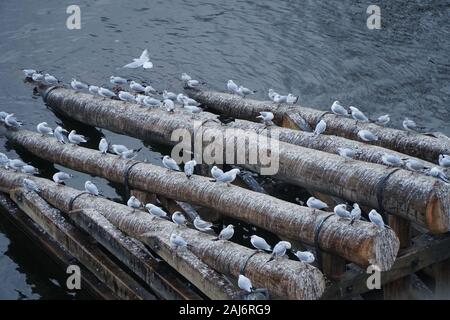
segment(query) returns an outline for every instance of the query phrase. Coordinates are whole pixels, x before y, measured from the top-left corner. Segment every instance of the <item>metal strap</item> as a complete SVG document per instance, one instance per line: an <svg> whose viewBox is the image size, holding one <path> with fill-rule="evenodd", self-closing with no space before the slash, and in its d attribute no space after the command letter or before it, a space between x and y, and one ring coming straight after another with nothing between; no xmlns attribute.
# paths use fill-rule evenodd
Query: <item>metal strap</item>
<svg viewBox="0 0 450 320"><path fill-rule="evenodd" d="M322 113L319 117L317 123L321 121L320 120L326 115L329 114L333 114L333 113L329 111L326 111Z"/></svg>
<svg viewBox="0 0 450 320"><path fill-rule="evenodd" d="M74 196L70 199L69 206L69 212L73 210L73 205L75 200L79 197L84 194L89 194L89 192L84 191L80 193L75 196Z"/></svg>
<svg viewBox="0 0 450 320"><path fill-rule="evenodd" d="M377 184L376 189L376 194L378 206L380 213L385 221L386 225L387 223L387 219L385 211L383 204L384 193L384 189L387 181L393 173L401 169L399 168L395 168L389 172L384 175Z"/></svg>
<svg viewBox="0 0 450 320"><path fill-rule="evenodd" d="M240 274L245 275L245 270L249 260L256 254L260 251L255 251L250 255L248 256L244 264L241 268L240 270Z"/></svg>
<svg viewBox="0 0 450 320"><path fill-rule="evenodd" d="M134 166L141 163L142 162L136 161L135 162L128 166L124 173L124 182L126 199L129 199L130 197L129 177L131 170Z"/></svg>
<svg viewBox="0 0 450 320"><path fill-rule="evenodd" d="M315 229L314 240L314 244L316 251L317 262L320 269L322 269L322 256L321 251L322 249L320 248L319 239L320 232L324 224L324 222L332 216L335 214L333 213L331 213L325 217L316 225Z"/></svg>
<svg viewBox="0 0 450 320"><path fill-rule="evenodd" d="M44 102L48 102L46 101L48 96L50 92L57 88L61 88L58 86L52 86L48 88L42 93L42 98Z"/></svg>

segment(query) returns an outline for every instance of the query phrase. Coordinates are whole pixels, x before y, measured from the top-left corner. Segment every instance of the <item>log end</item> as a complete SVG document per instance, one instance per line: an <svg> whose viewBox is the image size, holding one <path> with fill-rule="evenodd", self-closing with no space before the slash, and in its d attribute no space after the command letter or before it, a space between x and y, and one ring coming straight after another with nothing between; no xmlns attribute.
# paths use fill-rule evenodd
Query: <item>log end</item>
<svg viewBox="0 0 450 320"><path fill-rule="evenodd" d="M375 231L380 233L379 236L374 238L374 243L372 247L373 249L371 257L369 259L369 264L378 266L382 271L387 271L391 269L394 263L400 246L400 242L394 231L390 229L386 228L384 229Z"/></svg>
<svg viewBox="0 0 450 320"><path fill-rule="evenodd" d="M298 272L291 273L289 279L289 283L283 283L283 286L287 285L287 290L292 292L296 299L301 300L316 300L321 298L325 290L326 285L324 276L320 270L310 265L299 262L295 263L299 265Z"/></svg>
<svg viewBox="0 0 450 320"><path fill-rule="evenodd" d="M436 186L434 190L429 199L426 209L426 224L430 232L434 234L441 234L450 231L450 185L444 183L440 181L436 181Z"/></svg>

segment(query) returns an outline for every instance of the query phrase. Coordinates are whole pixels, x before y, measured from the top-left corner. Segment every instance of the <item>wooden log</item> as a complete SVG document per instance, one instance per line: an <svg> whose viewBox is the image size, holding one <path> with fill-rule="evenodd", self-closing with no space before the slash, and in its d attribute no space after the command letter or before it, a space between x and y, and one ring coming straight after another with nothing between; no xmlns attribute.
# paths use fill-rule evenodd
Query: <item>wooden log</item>
<svg viewBox="0 0 450 320"><path fill-rule="evenodd" d="M400 252L391 270L381 273L381 285L384 286L385 284L404 277L432 265L450 258L450 234L435 236L424 234L417 237L412 240L412 246ZM327 287L322 299L347 299L352 297L369 291L367 287L367 280L370 275L366 271L355 266L347 271L344 276Z"/></svg>
<svg viewBox="0 0 450 320"><path fill-rule="evenodd" d="M299 261L287 260L282 263L267 263L271 255L264 253L254 254L255 251L229 241L210 241L216 237L182 226L178 227L171 222L151 215L144 211L136 210L100 197L95 197L85 193L80 196L80 191L65 186L57 185L49 180L33 177L33 181L40 187L39 195L50 204L64 212L82 209L95 209L115 226L125 233L148 245L164 259L198 287L204 287L210 278L204 275L199 278L187 273L183 266L178 264L180 255L196 255L212 268L224 274L231 275L236 279L246 263L244 273L252 280L255 287L267 288L273 297L288 299L316 299L320 297L325 287L323 275L317 268ZM0 169L0 187L2 191L15 189L20 184L26 175L14 173ZM189 244L189 250L171 250L169 241L170 235L175 232L182 236ZM229 283L223 283L223 287L227 287Z"/></svg>
<svg viewBox="0 0 450 320"><path fill-rule="evenodd" d="M390 169L386 166L346 159L339 156L281 142L278 149L267 141L267 137L262 137L258 142L259 153L272 154L272 159L280 165L275 177L305 188L329 194L377 209L384 209L388 212L425 225L434 233L442 233L450 230L450 186L435 178L404 170L399 170L386 177ZM194 123L181 110L169 115L159 108L146 112L136 104L113 100L107 100L57 87L45 96L48 104L55 110L84 123L102 127L146 140L175 145L171 139L172 131L183 128L194 134ZM231 131L210 121L207 127L208 133L214 136L221 134L228 143L236 150L236 141L246 139L248 131L238 129ZM260 164L250 164L251 150L247 149L244 154L245 162L243 166L258 172L261 168ZM202 141L206 145L223 150L224 143L221 139L210 142Z"/></svg>
<svg viewBox="0 0 450 320"><path fill-rule="evenodd" d="M180 276L170 270L166 264L157 259L146 249L142 243L125 235L94 209L87 209L85 210L71 211L68 215L76 224L89 234L97 241L144 281L160 299L175 300L201 300L201 296L188 287L187 281L180 279Z"/></svg>
<svg viewBox="0 0 450 320"><path fill-rule="evenodd" d="M53 208L41 198L37 194L28 192L19 187L15 189L10 189L10 195L12 199L20 208L23 211L69 252L75 257L112 290L119 298L129 300L153 300L157 298L150 293L120 268L102 251L95 245L88 235L84 235L61 215L60 211Z"/></svg>
<svg viewBox="0 0 450 320"><path fill-rule="evenodd" d="M9 197L0 192L0 205L4 214L9 221L17 228L18 232L23 232L30 242L45 252L43 253L49 256L44 257L54 261L66 272L68 265L79 264L81 273L81 288L87 291L90 298L106 300L118 300L118 296L85 267L78 262L76 258L67 251L49 235L21 210L17 206Z"/></svg>
<svg viewBox="0 0 450 320"><path fill-rule="evenodd" d="M284 237L297 240L314 245L316 227L328 213L304 207L266 195L235 186L228 187L223 184L210 182L209 178L194 175L188 180L182 172L171 171L148 163L140 163L133 166L129 176L129 185L134 188L164 196L171 199L188 202L213 209L231 217L245 221ZM393 263L398 250L398 240L391 229L380 230L370 223L358 221L351 225L346 220L333 216L323 223L318 242L322 250L337 254L348 260L363 266L376 263L382 270L388 270ZM39 134L24 130L8 131L6 134L10 141L23 146L35 155L57 163L120 183L131 162L124 160L112 155L100 155L100 152L72 145L62 145L50 137L43 137Z"/></svg>
<svg viewBox="0 0 450 320"><path fill-rule="evenodd" d="M254 121L261 111L270 111L274 113L275 117L274 121L280 125L284 122L293 121L289 119L284 119L287 114L297 113L310 127L314 128L321 118L327 122L327 128L324 134L330 134L339 136L354 140L359 140L357 133L364 129L372 132L379 137L379 141L369 143L376 145L436 163L440 153L450 154L450 139L437 138L432 135L427 135L407 132L407 131L379 126L373 123L357 122L350 118L342 117L316 109L308 108L297 105L280 105L267 101L261 101L249 99L243 99L236 95L224 93L209 91L188 90L188 95L201 103L206 105L210 109L221 114L230 115L239 118Z"/></svg>

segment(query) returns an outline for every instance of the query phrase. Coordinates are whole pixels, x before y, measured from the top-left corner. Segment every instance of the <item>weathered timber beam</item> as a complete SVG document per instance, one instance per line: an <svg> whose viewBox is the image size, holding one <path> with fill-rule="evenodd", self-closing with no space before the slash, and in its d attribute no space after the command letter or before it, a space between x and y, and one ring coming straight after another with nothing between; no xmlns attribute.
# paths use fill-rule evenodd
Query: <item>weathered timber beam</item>
<svg viewBox="0 0 450 320"><path fill-rule="evenodd" d="M60 211L52 207L40 197L37 194L28 192L21 188L9 190L11 198L19 207L24 212L53 238L75 257L113 291L119 298L129 300L153 300L157 298L150 293L120 268L106 255L95 245L88 235L84 235L65 218L61 215Z"/></svg>
<svg viewBox="0 0 450 320"><path fill-rule="evenodd" d="M423 269L429 266L443 261L450 258L450 233L443 235L434 236L427 234L420 235L412 240L412 246L400 252L391 270L381 273L381 284L383 285L411 274ZM346 299L356 295L370 291L367 287L367 279L372 274L367 274L365 271L358 268L355 268L346 272L344 276L338 281L336 281L326 288L323 299Z"/></svg>
<svg viewBox="0 0 450 320"><path fill-rule="evenodd" d="M6 218L21 232L28 238L30 242L36 245L46 253L50 259L54 261L65 271L69 265L72 265L78 262L76 258L67 251L40 227L25 213L4 193L0 193L0 206ZM80 262L81 280L81 287L89 293L93 299L114 300L120 299L102 282L84 266Z"/></svg>
<svg viewBox="0 0 450 320"><path fill-rule="evenodd" d="M188 202L213 209L231 217L248 222L282 236L314 245L316 227L328 213L304 207L266 195L235 186L228 187L224 184L210 182L210 178L194 175L191 179L187 179L184 174L147 163L135 164L129 174L129 185L134 188L157 194L172 199ZM363 266L376 263L382 270L388 270L392 265L398 250L398 240L392 230L386 229L381 231L370 223L358 221L351 225L345 220L332 216L323 223L318 239L318 243L322 249L341 256L348 260ZM81 171L106 178L111 181L121 183L131 162L109 154L103 155L98 151L72 145L63 145L57 142L51 137L43 137L39 134L24 130L6 132L8 139L12 142L20 145L38 157Z"/></svg>
<svg viewBox="0 0 450 320"><path fill-rule="evenodd" d="M162 299L175 300L198 300L202 297L189 288L186 280L181 280L177 274L170 270L166 264L156 260L147 250L141 242L127 236L108 221L105 217L93 209L88 209L84 210L72 211L67 216L85 231L141 278L146 283L147 283L158 297Z"/></svg>
<svg viewBox="0 0 450 320"><path fill-rule="evenodd" d="M189 90L188 95L201 103L206 105L213 111L243 119L254 121L261 111L270 111L274 113L275 117L274 121L279 125L290 120L285 118L286 113L290 114L297 113L313 129L322 117L327 122L327 128L324 134L330 134L354 140L359 140L357 133L363 129L371 131L379 137L379 140L370 144L377 145L436 163L439 154L443 153L450 154L450 140L427 135L407 132L407 131L383 127L373 123L357 122L354 119L337 116L320 110L293 105L280 105L267 101L262 101L239 97L239 96L226 93L207 91Z"/></svg>
<svg viewBox="0 0 450 320"><path fill-rule="evenodd" d="M279 141L279 149L260 135L256 135L258 139L258 149L260 153L271 154L272 160L280 165L275 177L305 188L333 195L377 209L384 209L388 212L425 225L434 233L442 233L450 230L450 186L432 177L405 170L398 170L387 178L387 174L391 168L381 165L346 159L337 155L298 146ZM146 140L172 145L177 142L171 141L172 133L177 129L183 128L194 134L194 121L180 109L171 115L160 109L145 111L136 104L104 99L62 88L56 88L46 95L47 104L60 113L90 125L98 126ZM237 129L231 131L210 121L205 124L208 135L222 137L233 150L237 150L235 141L244 141L252 131ZM249 161L254 155L249 147L241 156L245 157L243 166L258 172L262 167L258 164L254 165ZM219 139L212 142L202 141L213 149L223 150L224 141Z"/></svg>
<svg viewBox="0 0 450 320"><path fill-rule="evenodd" d="M281 264L268 262L270 255L265 253L254 254L255 251L229 241L210 241L216 237L182 226L178 227L171 222L151 215L144 211L136 210L100 197L95 197L84 193L79 197L80 191L65 186L57 185L51 181L45 179L33 177L33 181L40 187L39 195L53 206L66 213L73 210L88 209L95 209L115 226L128 235L148 245L196 286L202 288L210 279L206 277L196 278L186 273L182 266L177 264L180 260L175 257L182 255L195 255L212 268L224 274L233 276L236 280L246 263L244 272L253 282L254 286L268 289L271 295L276 298L293 299L316 299L321 296L325 286L323 275L316 267L298 261L286 260ZM9 172L0 168L0 191L14 190L27 175ZM175 232L182 236L189 244L189 250L169 250L170 244L169 240L170 235ZM158 248L154 247L155 239L159 245ZM228 282L221 284L224 288L228 286ZM215 287L219 284L215 283Z"/></svg>

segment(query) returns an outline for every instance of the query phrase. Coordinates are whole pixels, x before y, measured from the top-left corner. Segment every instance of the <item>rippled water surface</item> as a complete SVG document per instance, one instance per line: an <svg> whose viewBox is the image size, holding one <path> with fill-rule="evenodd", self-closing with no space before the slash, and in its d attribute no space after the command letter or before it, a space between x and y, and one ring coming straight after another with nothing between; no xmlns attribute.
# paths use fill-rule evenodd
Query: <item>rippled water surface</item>
<svg viewBox="0 0 450 320"><path fill-rule="evenodd" d="M148 81L157 89L181 90L179 74L184 71L206 82L210 88L222 90L228 78L258 91L257 98L264 98L268 89L299 94L302 105L327 109L334 100L357 106L371 116L390 112L393 126L399 126L405 115L430 129L450 134L450 21L450 1L390 1L381 6L382 30L369 30L366 26L368 1L240 1L236 0L220 1L145 1L141 0L127 1L75 1L81 8L81 30L67 30L65 23L67 2L54 0L26 1L1 1L0 9L0 110L16 113L28 129L34 129L36 122L46 121L53 126L56 122L90 136L94 145L100 135L99 131L55 116L39 99L32 97L30 86L23 83L21 68L34 68L52 73L67 83L73 76L89 83L107 85L111 74ZM43 257L29 248L26 239L0 216L0 299L83 298L83 293L73 295L62 288L64 274L51 263L35 262ZM25 160L34 163L46 177L62 167L35 160L22 150L14 150L1 137L0 150L12 157L18 154ZM147 47L155 67L150 70L126 70L119 68L141 53ZM102 179L76 173L76 178L68 184L81 189L88 177L101 187L108 197L120 199L117 190ZM111 141L137 147L143 142L102 130L103 134ZM148 145L140 157L158 163L163 148Z"/></svg>

